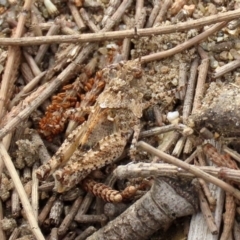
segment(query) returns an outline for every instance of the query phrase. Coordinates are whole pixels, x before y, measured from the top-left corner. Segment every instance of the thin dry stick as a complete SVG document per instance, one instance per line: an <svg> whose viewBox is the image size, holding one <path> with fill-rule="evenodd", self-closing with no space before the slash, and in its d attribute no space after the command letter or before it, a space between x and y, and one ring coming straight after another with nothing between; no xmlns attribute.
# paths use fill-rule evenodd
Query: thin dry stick
<svg viewBox="0 0 240 240"><path fill-rule="evenodd" d="M16 49L16 47L12 47L10 46L8 50L8 56L3 77L1 84L0 95L0 117L2 117L5 113L4 109L4 105L6 105L7 97L7 93L13 84L13 82L11 82L11 78L16 74L14 73L18 70L13 71L16 60L16 59L20 53L19 54L19 49ZM26 0L23 7L22 11L19 17L17 26L16 31L14 35L15 39L21 37L23 32L25 21L27 16L26 12L30 11L32 3L32 0Z"/></svg>
<svg viewBox="0 0 240 240"><path fill-rule="evenodd" d="M49 47L49 45L48 44L44 44L40 46L38 50L37 55L35 57L35 61L37 65L39 65L43 59ZM58 32L60 28L60 26L55 24L54 23L48 31L46 35L47 36L56 35Z"/></svg>
<svg viewBox="0 0 240 240"><path fill-rule="evenodd" d="M150 15L147 22L145 27L148 28L152 27L157 16L161 7L161 1L159 0L155 0L154 2L154 6Z"/></svg>
<svg viewBox="0 0 240 240"><path fill-rule="evenodd" d="M54 203L57 198L57 195L55 194L51 196L48 200L41 212L38 217L38 221L40 226L43 224L47 217Z"/></svg>
<svg viewBox="0 0 240 240"><path fill-rule="evenodd" d="M13 45L20 46L35 45L57 43L71 43L96 42L101 41L122 39L127 37L131 38L136 36L135 28L131 30L113 31L104 33L102 32L96 33L66 36L32 37L14 38L0 38L0 45L4 46L8 46ZM226 12L224 13L220 13L216 15L213 15L199 19L173 25L157 27L156 28L152 28L138 29L137 33L137 37L144 37L154 35L166 34L170 33L183 31L216 23L224 21L229 21L236 18L240 18L240 9ZM216 31L220 29L226 25L224 23L219 29L213 30ZM153 59L157 61L157 56ZM204 32L208 33L209 29ZM196 44L197 42L192 43ZM211 27L212 31L215 27L212 29ZM201 41L201 39L197 41Z"/></svg>
<svg viewBox="0 0 240 240"><path fill-rule="evenodd" d="M189 116L192 109L194 95L195 87L197 76L197 71L199 63L199 59L197 58L196 57L192 63L190 70L190 74L188 82L188 84L184 101L183 106L183 123L186 124Z"/></svg>
<svg viewBox="0 0 240 240"><path fill-rule="evenodd" d="M200 205L201 210L204 217L209 228L209 229L213 235L217 235L218 233L218 229L216 225L211 211L204 195L201 189L199 189L198 192L199 199Z"/></svg>
<svg viewBox="0 0 240 240"><path fill-rule="evenodd" d="M222 234L220 240L227 240L230 238L231 232L233 228L235 218L236 210L236 204L233 196L229 194L226 194L226 196L225 207L226 211L224 215L224 225Z"/></svg>
<svg viewBox="0 0 240 240"><path fill-rule="evenodd" d="M35 163L32 170L32 187L31 202L34 215L35 215L35 219L37 220L38 218L38 214L39 204L38 199L39 201L39 193L38 189L39 181L36 175L36 169L38 168L38 164L36 163Z"/></svg>
<svg viewBox="0 0 240 240"><path fill-rule="evenodd" d="M67 231L76 214L77 214L77 212L82 202L83 198L82 196L81 196L77 198L74 202L71 208L71 209L68 214L67 214L59 227L58 231L58 235L63 236Z"/></svg>
<svg viewBox="0 0 240 240"><path fill-rule="evenodd" d="M148 137L155 135L156 135L168 132L175 130L185 130L183 129L188 127L187 126L182 124L171 124L169 125L168 125L160 127L156 127L149 130L143 131L141 132L139 137L141 138Z"/></svg>
<svg viewBox="0 0 240 240"><path fill-rule="evenodd" d="M45 75L46 71L45 71L41 73L33 79L26 85L23 88L13 99L10 103L9 105L9 109L10 109L14 106L18 104L24 96L28 93L37 85L44 75Z"/></svg>
<svg viewBox="0 0 240 240"><path fill-rule="evenodd" d="M30 226L31 226L31 230L37 240L43 240L45 239L39 228L33 212L32 208L30 204L27 196L20 179L13 164L11 159L2 143L0 143L0 155L5 164L6 167L12 179L16 189L18 193L22 203L27 218Z"/></svg>
<svg viewBox="0 0 240 240"><path fill-rule="evenodd" d="M93 234L97 229L95 227L91 226L89 227L82 232L75 240L83 240L87 239L87 237Z"/></svg>
<svg viewBox="0 0 240 240"><path fill-rule="evenodd" d="M39 76L37 75L41 74L41 70L39 68L37 64L31 55L29 54L25 51L23 51L23 54L32 71L35 76Z"/></svg>
<svg viewBox="0 0 240 240"><path fill-rule="evenodd" d="M186 92L186 88L187 78L188 72L187 63L183 63L185 62L181 63L180 62L179 69L179 78L178 85L180 89L181 87L181 90L179 92L179 98L180 100L184 100Z"/></svg>
<svg viewBox="0 0 240 240"><path fill-rule="evenodd" d="M198 47L198 51L200 55L202 60L200 65L199 67L199 71L198 75L197 84L195 92L195 97L194 97L192 113L193 113L198 109L199 109L201 105L201 101L203 97L205 83L207 76L209 64L209 59L207 53L200 47Z"/></svg>
<svg viewBox="0 0 240 240"><path fill-rule="evenodd" d="M84 22L89 28L92 32L99 32L100 30L98 26L94 24L94 23L89 16L87 12L84 8L81 8L80 11L80 13L82 17Z"/></svg>
<svg viewBox="0 0 240 240"><path fill-rule="evenodd" d="M75 21L80 31L84 31L82 30L86 29L86 26L81 17L77 8L74 4L69 1L68 4L68 6Z"/></svg>
<svg viewBox="0 0 240 240"><path fill-rule="evenodd" d="M148 55L141 58L141 62L144 63L158 60L171 56L187 49L195 45L206 38L211 35L217 31L221 30L226 24L226 22L222 22L217 24L216 24L208 29L202 33L183 43L171 49L161 52Z"/></svg>
<svg viewBox="0 0 240 240"><path fill-rule="evenodd" d="M240 65L240 60L235 60L231 62L218 68L213 75L213 78L218 78L225 74L226 73L227 73L239 67Z"/></svg>
<svg viewBox="0 0 240 240"><path fill-rule="evenodd" d="M240 154L239 153L235 151L230 148L228 148L225 144L223 147L223 151L227 153L237 161L240 162Z"/></svg>
<svg viewBox="0 0 240 240"><path fill-rule="evenodd" d="M142 163L132 164L131 162L131 164L119 166L113 171L114 175L121 179L134 178L140 177L145 178L151 176L157 177L160 176L165 176L174 175L178 176L194 178L195 176L194 174L190 173L183 169L169 164L159 163ZM234 170L226 168L218 168L211 166L196 167L198 169L216 177L221 176L223 175L225 180L233 180L239 183L240 179L240 170Z"/></svg>
<svg viewBox="0 0 240 240"><path fill-rule="evenodd" d="M208 174L194 166L186 163L176 158L161 151L142 141L141 141L137 143L137 146L144 150L157 156L169 163L177 166L184 169L200 178L204 179L205 181L210 182L220 187L227 192L231 194L235 197L240 200L240 191L228 184L223 181L216 178Z"/></svg>
<svg viewBox="0 0 240 240"><path fill-rule="evenodd" d="M179 157L183 149L186 139L185 135L184 137L183 135L178 141L174 148L173 152L172 153L173 156Z"/></svg>
<svg viewBox="0 0 240 240"><path fill-rule="evenodd" d="M157 24L161 23L164 19L168 11L172 4L172 0L164 0L163 4L162 5L159 13L154 22L153 26L155 26Z"/></svg>

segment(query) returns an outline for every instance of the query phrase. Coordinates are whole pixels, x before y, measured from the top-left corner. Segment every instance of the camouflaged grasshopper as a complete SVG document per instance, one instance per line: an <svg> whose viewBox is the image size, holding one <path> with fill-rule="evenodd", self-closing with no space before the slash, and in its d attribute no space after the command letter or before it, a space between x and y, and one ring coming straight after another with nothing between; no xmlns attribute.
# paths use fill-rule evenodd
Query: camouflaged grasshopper
<svg viewBox="0 0 240 240"><path fill-rule="evenodd" d="M106 83L105 89L98 97L94 106L83 110L89 112L89 116L87 121L75 129L66 139L55 155L46 163L38 168L37 173L38 179L43 180L52 173L55 179L55 191L62 192L69 190L85 178L93 171L113 162L121 155L130 137L133 135L131 150L134 151L134 145L138 137L140 130L140 120L144 109L149 105L143 102L143 95L142 91L144 87L145 78L142 72L140 61L136 60L114 64L102 70L102 78Z"/></svg>

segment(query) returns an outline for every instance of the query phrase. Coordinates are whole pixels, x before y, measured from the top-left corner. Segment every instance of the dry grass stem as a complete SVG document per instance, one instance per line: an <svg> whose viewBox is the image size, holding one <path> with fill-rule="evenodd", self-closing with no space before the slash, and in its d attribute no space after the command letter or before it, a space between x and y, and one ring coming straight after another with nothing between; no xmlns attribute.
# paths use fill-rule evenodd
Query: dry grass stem
<svg viewBox="0 0 240 240"><path fill-rule="evenodd" d="M23 51L24 58L25 58L31 69L34 75L37 76L41 74L42 73L37 64L31 55L29 54L25 51Z"/></svg>
<svg viewBox="0 0 240 240"><path fill-rule="evenodd" d="M193 162L195 158L198 154L198 149L197 149L185 160L184 161L184 162L189 164Z"/></svg>
<svg viewBox="0 0 240 240"><path fill-rule="evenodd" d="M0 155L14 183L16 189L18 193L20 198L27 217L29 223L31 227L32 232L36 238L38 240L43 240L45 239L38 226L37 222L35 218L34 213L30 204L27 196L20 179L13 164L11 159L2 143L0 143Z"/></svg>
<svg viewBox="0 0 240 240"><path fill-rule="evenodd" d="M201 178L208 182L210 182L220 187L227 192L231 194L238 199L240 199L240 191L228 184L221 180L214 177L192 165L187 164L187 163L180 160L159 150L154 148L150 145L142 141L141 141L137 143L138 147L148 152L157 156L166 162L177 166L184 169L189 172L193 174L197 177Z"/></svg>
<svg viewBox="0 0 240 240"><path fill-rule="evenodd" d="M185 135L184 137L183 135L178 141L174 148L173 152L172 153L173 156L179 157L183 149L186 139Z"/></svg>
<svg viewBox="0 0 240 240"><path fill-rule="evenodd" d="M187 126L182 124L171 124L169 125L158 127L153 128L149 130L143 131L141 132L139 137L141 138L148 137L155 135L156 135L172 131L176 130L183 131L186 127L187 129Z"/></svg>
<svg viewBox="0 0 240 240"><path fill-rule="evenodd" d="M217 235L218 233L218 228L215 223L213 216L206 199L201 189L199 189L198 192L199 199L201 211L211 232L213 235Z"/></svg>
<svg viewBox="0 0 240 240"><path fill-rule="evenodd" d="M42 44L39 48L37 53L34 59L37 65L39 65L42 61L49 47L49 45L47 44ZM60 28L60 26L55 24L53 24L48 31L46 35L47 36L56 35L58 32Z"/></svg>
<svg viewBox="0 0 240 240"><path fill-rule="evenodd" d="M220 240L226 240L230 239L232 229L233 229L234 222L235 218L236 210L236 204L233 196L229 194L226 194L225 207L224 220L223 218L224 225L222 234Z"/></svg>
<svg viewBox="0 0 240 240"><path fill-rule="evenodd" d="M68 6L76 23L80 31L84 31L82 30L86 29L86 26L79 13L79 11L75 5L70 2L68 2Z"/></svg>
<svg viewBox="0 0 240 240"><path fill-rule="evenodd" d="M227 63L227 64L216 69L214 75L213 73L213 78L218 78L227 73L239 67L240 65L240 60L234 60L234 61Z"/></svg>
<svg viewBox="0 0 240 240"><path fill-rule="evenodd" d="M67 231L76 214L77 214L77 212L82 202L83 198L81 196L77 198L74 202L68 214L66 215L58 229L58 235L63 236Z"/></svg>
<svg viewBox="0 0 240 240"><path fill-rule="evenodd" d="M12 100L9 105L9 109L10 109L14 106L18 104L26 95L27 94L34 89L41 79L45 76L46 72L47 71L44 71L34 78L26 85L23 88Z"/></svg>
<svg viewBox="0 0 240 240"><path fill-rule="evenodd" d="M154 6L149 17L145 27L148 28L152 27L156 18L159 13L159 11L161 7L161 1L159 0L155 0L154 2Z"/></svg>
<svg viewBox="0 0 240 240"><path fill-rule="evenodd" d="M92 202L94 197L92 193L88 192L90 193L87 193L83 200L77 213L75 217L76 218L80 218L81 216L81 215L85 214L88 210Z"/></svg>
<svg viewBox="0 0 240 240"><path fill-rule="evenodd" d="M36 163L35 163L32 170L32 186L31 201L33 212L35 216L36 220L38 220L38 216L39 202L39 190L38 192L39 181L37 177L36 176L36 169L38 168L38 164Z"/></svg>
<svg viewBox="0 0 240 240"><path fill-rule="evenodd" d="M93 33L96 33L100 31L99 27L96 25L94 23L89 16L87 12L84 8L81 8L80 11L80 13L84 22L89 28Z"/></svg>
<svg viewBox="0 0 240 240"><path fill-rule="evenodd" d="M159 13L156 18L154 22L153 26L157 25L163 21L166 17L167 13L170 8L172 4L172 0L164 0L161 6Z"/></svg>
<svg viewBox="0 0 240 240"><path fill-rule="evenodd" d="M205 82L206 82L207 75L210 61L205 51L200 47L198 47L198 51L201 57L201 63L198 70L199 71L198 74L197 82L193 104L192 112L193 112L200 108L202 99L203 98Z"/></svg>
<svg viewBox="0 0 240 240"><path fill-rule="evenodd" d="M21 208L20 205L20 200L17 192L16 189L14 189L11 196L11 203L12 217L13 215L15 219L16 218L19 217Z"/></svg>
<svg viewBox="0 0 240 240"><path fill-rule="evenodd" d="M87 237L93 234L97 229L95 227L91 226L89 227L82 232L75 240L83 240L87 239Z"/></svg>
<svg viewBox="0 0 240 240"><path fill-rule="evenodd" d="M130 164L123 166L118 166L114 171L114 175L121 179L134 178L141 177L145 178L150 176L154 176L154 177L171 175L194 178L195 176L194 174L190 173L183 169L176 166L171 165L162 163L139 163L135 164ZM224 179L229 180L233 180L237 182L240 182L239 170L234 170L227 168L219 168L211 166L202 166L200 167L196 166L198 169L216 177L220 177L224 176Z"/></svg>
<svg viewBox="0 0 240 240"><path fill-rule="evenodd" d="M52 36L34 37L12 38L0 38L0 45L10 46L13 45L19 46L36 45L56 43L72 43L95 42L109 40L114 40L126 38L132 38L136 36L136 33L134 29L130 29L132 30L114 31L106 33L101 32L97 33L66 36ZM144 37L153 35L157 35L183 31L216 23L224 21L229 21L236 18L240 17L240 10L239 10L229 11L224 13L220 13L216 15L213 15L199 19L177 24L167 26L163 26L154 28L140 29L137 30L137 37ZM225 26L222 22L218 29L213 28L214 32L221 28ZM191 43L191 47L193 45L202 40L197 38L197 42L194 39L194 43ZM45 24L48 28L53 24ZM201 37L204 36L205 39L207 36L201 35ZM209 30L206 30L207 34ZM156 57L154 60L158 59ZM186 47L189 48L190 46Z"/></svg>
<svg viewBox="0 0 240 240"><path fill-rule="evenodd" d="M172 148L177 142L180 137L180 133L179 133L175 131L170 131L172 132L167 132L164 136L163 142L158 146L158 149L164 152L167 152L171 150L169 149L173 149Z"/></svg>
<svg viewBox="0 0 240 240"><path fill-rule="evenodd" d="M186 124L189 116L191 112L192 108L194 95L196 82L197 78L197 71L199 64L199 59L197 58L195 58L191 65L190 70L190 75L188 81L187 90L186 88L186 93L183 105L183 114L182 112L183 118L183 123Z"/></svg>
<svg viewBox="0 0 240 240"><path fill-rule="evenodd" d="M186 92L187 78L188 68L186 63L180 63L179 70L179 78L178 85L180 89L181 87L181 89L178 94L179 94L179 98L180 100L184 100Z"/></svg>
<svg viewBox="0 0 240 240"><path fill-rule="evenodd" d="M56 194L53 194L48 200L44 207L40 213L38 217L38 221L40 226L43 224L47 217L54 203L57 198Z"/></svg>
<svg viewBox="0 0 240 240"><path fill-rule="evenodd" d="M228 154L237 161L240 162L240 154L230 148L225 145L223 147L223 151L227 153Z"/></svg>

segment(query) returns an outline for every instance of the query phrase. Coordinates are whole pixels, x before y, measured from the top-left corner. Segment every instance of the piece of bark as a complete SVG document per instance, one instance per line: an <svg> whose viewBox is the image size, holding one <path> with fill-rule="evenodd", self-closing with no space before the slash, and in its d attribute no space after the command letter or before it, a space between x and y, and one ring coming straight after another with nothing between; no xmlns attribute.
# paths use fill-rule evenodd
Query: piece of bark
<svg viewBox="0 0 240 240"><path fill-rule="evenodd" d="M197 197L193 194L189 194L187 189L176 187L176 184L170 184L161 179L156 179L151 190L131 206L123 213L115 219L86 239L89 240L109 240L120 239L124 240L139 239L146 239L156 231L160 229L164 231L169 227L174 219L193 214L195 211L195 207L190 202L195 201ZM191 198L190 201L183 198L187 196Z"/></svg>
<svg viewBox="0 0 240 240"><path fill-rule="evenodd" d="M209 87L207 92L203 100L201 106L191 117L195 125L195 128L199 130L203 127L207 127L213 132L217 132L222 135L226 137L235 137L240 136L240 129L239 127L240 123L239 118L240 120L240 107L239 109L240 101L240 88L235 85L218 82L212 82Z"/></svg>

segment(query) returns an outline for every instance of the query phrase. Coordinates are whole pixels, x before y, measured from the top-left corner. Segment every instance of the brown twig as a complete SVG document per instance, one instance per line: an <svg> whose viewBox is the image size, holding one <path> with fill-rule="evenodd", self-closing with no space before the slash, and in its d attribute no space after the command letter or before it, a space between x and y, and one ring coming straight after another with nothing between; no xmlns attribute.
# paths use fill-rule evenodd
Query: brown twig
<svg viewBox="0 0 240 240"><path fill-rule="evenodd" d="M69 212L65 217L58 229L58 235L63 236L67 231L76 214L77 214L77 212L81 204L83 199L81 195L80 197L77 198L74 202Z"/></svg>
<svg viewBox="0 0 240 240"><path fill-rule="evenodd" d="M66 36L34 37L12 38L0 38L0 45L10 46L13 45L20 46L35 45L57 43L75 43L92 42L96 42L106 40L113 40L127 38L125 37L131 38L136 36L136 33L134 29L130 30L107 32L105 33L101 32L97 33ZM240 16L240 10L229 11L224 13L220 13L216 15L213 15L199 19L177 24L167 26L155 27L157 28L138 29L137 34L138 37L144 37L153 35L157 35L170 33L183 31L216 23L224 21L229 21L236 18ZM214 32L220 29L226 25L221 22L222 26L216 25L213 29L211 28ZM194 42L190 44L193 45L202 40L193 38ZM204 31L208 34L209 30ZM153 60L157 60L156 56Z"/></svg>
<svg viewBox="0 0 240 240"><path fill-rule="evenodd" d="M192 63L190 70L190 76L189 76L187 88L185 97L183 105L183 123L186 124L189 116L191 112L193 103L194 94L195 90L195 86L197 78L197 71L199 63L199 59L197 58L196 57Z"/></svg>
<svg viewBox="0 0 240 240"><path fill-rule="evenodd" d="M149 17L145 27L148 28L152 27L156 18L159 13L159 11L161 7L161 1L159 0L155 0L154 2L154 6Z"/></svg>
<svg viewBox="0 0 240 240"><path fill-rule="evenodd" d="M236 204L233 196L229 194L226 194L225 211L226 209L224 216L224 225L222 234L220 240L227 240L230 238L231 232L233 228L235 218L236 210Z"/></svg>
<svg viewBox="0 0 240 240"><path fill-rule="evenodd" d="M204 32L181 44L180 44L173 48L162 52L156 53L151 54L147 56L145 56L141 58L141 62L144 63L162 59L173 55L185 50L189 48L198 43L209 36L223 28L226 24L226 22L223 22L216 24L205 31Z"/></svg>
<svg viewBox="0 0 240 240"><path fill-rule="evenodd" d="M208 71L209 63L210 62L206 52L200 47L198 47L198 51L201 57L201 63L198 70L199 70L197 81L197 85L196 86L194 99L193 103L192 112L193 112L200 108L201 104L201 99L202 101L204 91L205 83L207 76Z"/></svg>
<svg viewBox="0 0 240 240"><path fill-rule="evenodd" d="M96 25L94 23L89 16L87 12L84 8L81 8L80 11L80 13L84 22L89 28L91 31L95 33L100 31L99 27Z"/></svg>
<svg viewBox="0 0 240 240"><path fill-rule="evenodd" d="M172 4L172 0L164 0L164 1L160 9L159 13L156 18L153 25L154 26L162 22L166 16L167 13Z"/></svg>
<svg viewBox="0 0 240 240"><path fill-rule="evenodd" d="M227 73L239 67L240 65L240 60L235 60L231 62L226 64L226 65L220 67L216 69L214 75L213 73L213 78L218 78Z"/></svg>
<svg viewBox="0 0 240 240"><path fill-rule="evenodd" d="M86 26L82 19L76 6L70 2L68 2L68 6L76 23L80 31L83 31L86 27Z"/></svg>
<svg viewBox="0 0 240 240"><path fill-rule="evenodd" d="M47 44L42 44L39 48L37 54L34 59L37 65L39 65L43 59L49 47L49 45ZM56 24L53 24L49 30L48 31L46 35L47 36L49 36L57 34L60 28L60 26Z"/></svg>
<svg viewBox="0 0 240 240"><path fill-rule="evenodd" d="M218 233L218 229L216 225L212 214L208 204L204 195L201 189L199 189L198 192L199 199L200 205L201 210L208 226L210 230L213 235L217 235Z"/></svg>

